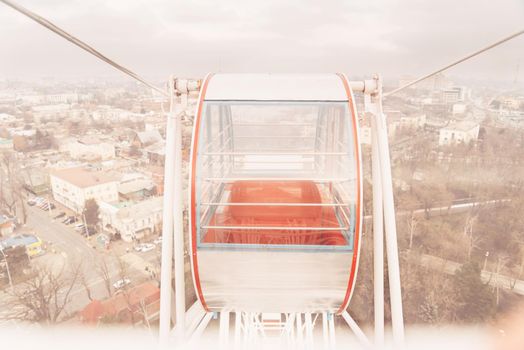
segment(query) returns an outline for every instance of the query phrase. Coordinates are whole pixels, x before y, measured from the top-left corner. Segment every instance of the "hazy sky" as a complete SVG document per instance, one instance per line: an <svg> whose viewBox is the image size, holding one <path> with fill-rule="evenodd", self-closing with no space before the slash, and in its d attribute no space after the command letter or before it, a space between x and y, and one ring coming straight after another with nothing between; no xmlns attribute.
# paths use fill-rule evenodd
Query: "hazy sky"
<svg viewBox="0 0 524 350"><path fill-rule="evenodd" d="M162 78L172 73L182 76L201 76L210 71L243 72L345 72L350 76L362 76L381 71L386 77L407 74L418 75L509 34L524 28L524 0L413 0L309 1L264 0L256 1L184 0L15 0L20 4L40 14L129 68L147 77ZM0 78L81 77L117 76L113 69L8 7L0 3ZM520 60L519 80L524 81L524 36L453 70L450 74L459 76L513 80Z"/></svg>

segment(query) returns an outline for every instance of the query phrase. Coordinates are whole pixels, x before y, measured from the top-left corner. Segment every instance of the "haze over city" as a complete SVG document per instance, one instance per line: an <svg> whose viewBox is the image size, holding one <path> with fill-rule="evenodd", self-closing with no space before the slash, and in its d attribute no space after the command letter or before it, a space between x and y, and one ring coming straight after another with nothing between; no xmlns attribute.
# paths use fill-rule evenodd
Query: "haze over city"
<svg viewBox="0 0 524 350"><path fill-rule="evenodd" d="M338 1L202 1L152 1L98 0L93 1L23 0L20 5L29 7L138 73L156 80L165 80L169 74L198 77L213 71L236 72L290 72L299 73L340 71L358 77L377 72L393 79L405 74L417 76L517 30L524 21L524 4L521 0L481 1L472 0L458 1L449 0L430 2L411 0L350 2ZM118 73L26 18L7 8L0 10L2 54L0 58L0 79L73 78L115 77ZM514 80L516 73L520 82L524 81L524 68L516 68L524 56L524 46L520 38L454 69L450 75L473 79Z"/></svg>

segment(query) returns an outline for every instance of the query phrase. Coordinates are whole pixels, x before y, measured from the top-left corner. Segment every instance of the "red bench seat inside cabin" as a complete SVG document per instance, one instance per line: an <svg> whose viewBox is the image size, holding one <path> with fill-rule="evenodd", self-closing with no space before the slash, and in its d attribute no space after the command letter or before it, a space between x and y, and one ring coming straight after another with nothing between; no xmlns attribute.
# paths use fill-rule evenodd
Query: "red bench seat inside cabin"
<svg viewBox="0 0 524 350"><path fill-rule="evenodd" d="M209 222L208 226L289 227L317 227L336 228L341 226L335 215L335 207L329 206L308 206L250 205L248 206L225 206L216 212ZM267 245L316 245L343 246L348 244L347 240L341 231L335 230L331 231L291 229L253 229L208 229L201 242L205 243L254 244ZM229 202L234 203L322 203L322 196L316 184L312 181L235 181L230 186L230 195Z"/></svg>

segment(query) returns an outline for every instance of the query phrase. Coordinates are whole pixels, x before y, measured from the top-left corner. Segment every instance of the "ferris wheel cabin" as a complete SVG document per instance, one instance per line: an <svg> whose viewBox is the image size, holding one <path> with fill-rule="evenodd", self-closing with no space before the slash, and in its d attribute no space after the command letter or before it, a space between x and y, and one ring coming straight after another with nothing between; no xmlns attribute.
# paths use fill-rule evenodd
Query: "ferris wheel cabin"
<svg viewBox="0 0 524 350"><path fill-rule="evenodd" d="M214 74L206 78L201 89L193 133L190 185L191 261L195 287L199 299L206 310L215 311L224 310L254 312L341 312L347 307L356 281L362 217L362 183L358 123L354 100L347 78L342 74L307 75L238 74Z"/></svg>

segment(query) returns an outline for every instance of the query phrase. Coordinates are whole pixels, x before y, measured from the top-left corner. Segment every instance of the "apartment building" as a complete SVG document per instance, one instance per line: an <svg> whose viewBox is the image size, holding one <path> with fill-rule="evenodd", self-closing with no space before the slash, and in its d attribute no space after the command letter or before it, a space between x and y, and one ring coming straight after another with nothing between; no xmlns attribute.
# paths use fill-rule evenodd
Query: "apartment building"
<svg viewBox="0 0 524 350"><path fill-rule="evenodd" d="M80 167L70 168L52 171L50 174L51 187L54 199L65 206L78 213L83 212L85 201L92 198L98 202L102 201L107 202L118 202L118 180L105 171L95 171Z"/></svg>

